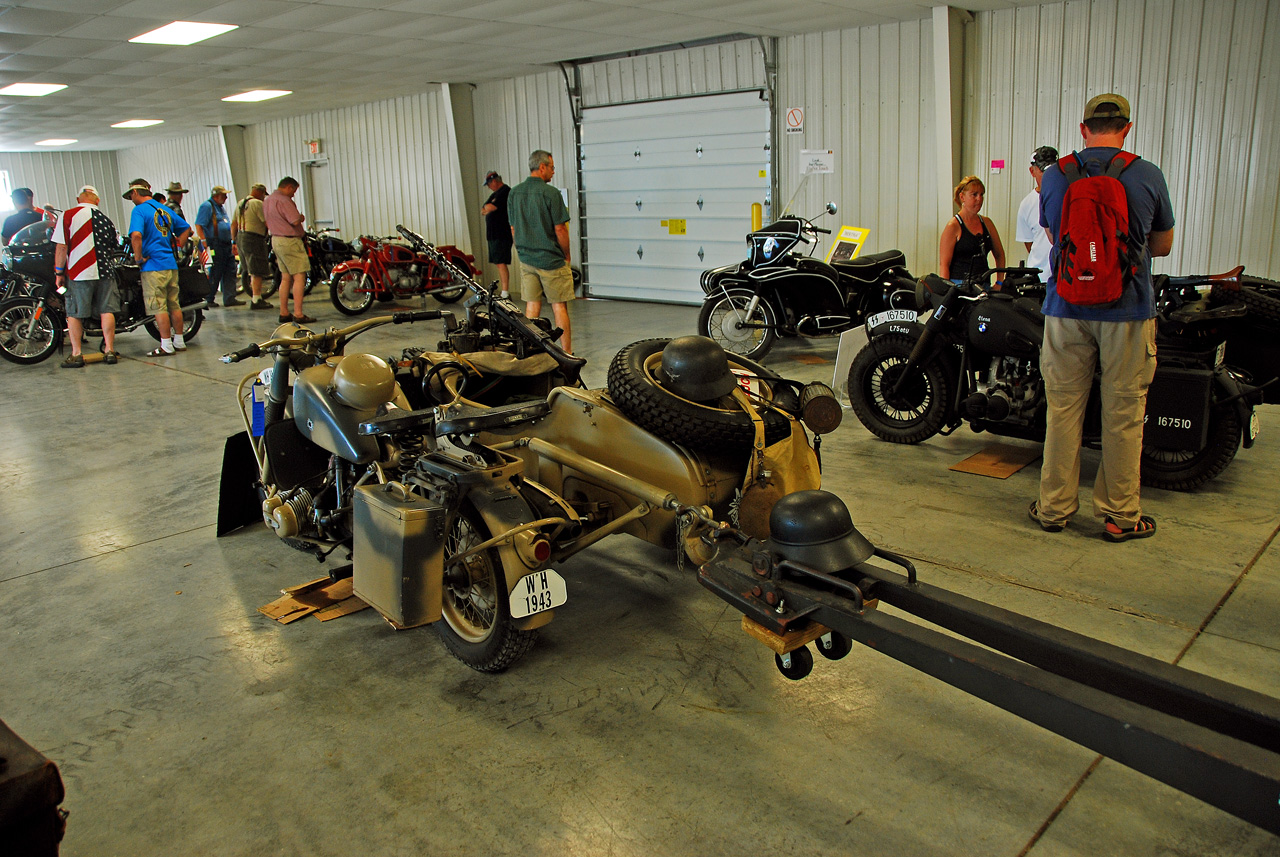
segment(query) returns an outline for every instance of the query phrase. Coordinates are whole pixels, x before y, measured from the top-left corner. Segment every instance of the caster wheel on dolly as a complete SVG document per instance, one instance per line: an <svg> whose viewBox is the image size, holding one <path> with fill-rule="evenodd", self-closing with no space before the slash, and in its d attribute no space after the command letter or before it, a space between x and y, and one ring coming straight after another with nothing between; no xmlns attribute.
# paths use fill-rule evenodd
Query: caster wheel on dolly
<svg viewBox="0 0 1280 857"><path fill-rule="evenodd" d="M775 654L775 663L780 673L789 680L798 681L809 675L813 666L813 656L807 647L803 646L786 654Z"/></svg>

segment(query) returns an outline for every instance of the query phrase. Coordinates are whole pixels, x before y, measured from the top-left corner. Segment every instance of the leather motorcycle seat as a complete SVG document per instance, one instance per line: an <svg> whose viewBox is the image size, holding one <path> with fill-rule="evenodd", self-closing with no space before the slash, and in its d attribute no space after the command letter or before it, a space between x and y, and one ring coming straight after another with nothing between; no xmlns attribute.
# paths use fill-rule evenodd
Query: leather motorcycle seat
<svg viewBox="0 0 1280 857"><path fill-rule="evenodd" d="M833 266L843 275L865 282L871 282L879 279L891 269L897 267L905 267L905 255L899 250L889 250L870 254L851 260L833 262Z"/></svg>

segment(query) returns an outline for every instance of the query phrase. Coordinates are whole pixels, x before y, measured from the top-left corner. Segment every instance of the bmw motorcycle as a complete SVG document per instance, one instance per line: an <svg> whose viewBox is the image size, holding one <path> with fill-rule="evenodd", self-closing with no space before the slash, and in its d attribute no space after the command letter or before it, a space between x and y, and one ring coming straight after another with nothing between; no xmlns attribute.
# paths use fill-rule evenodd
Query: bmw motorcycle
<svg viewBox="0 0 1280 857"><path fill-rule="evenodd" d="M840 407L825 385L792 383L743 358L728 357L707 339L651 340L627 346L612 362L608 391L560 385L543 398L491 404L468 398L463 388L425 408L412 408L389 363L373 355L344 353L354 337L377 326L444 318L449 337L489 336L493 348L543 355L575 382L584 361L562 352L551 332L523 317L519 307L470 280L485 305L487 331L465 330L447 310L402 312L320 332L286 323L269 339L224 356L225 363L269 355L272 367L245 375L236 392L246 431L227 439L217 529L219 536L259 519L286 542L319 558L343 549L352 563L330 572L353 577L353 590L398 629L435 623L444 644L459 659L478 671L501 671L523 655L568 595L555 565L612 533L627 532L702 563L712 555L703 537L729 520L764 537L773 501L794 490L818 487L817 457L805 429L830 432L839 422ZM402 234L459 281L466 275L419 237L401 227Z"/></svg>
<svg viewBox="0 0 1280 857"><path fill-rule="evenodd" d="M1019 279L1038 274L1037 269L1001 268L959 285L931 274L919 281L918 306L933 312L923 324L910 312L890 309L867 321L869 341L852 362L847 388L856 417L874 434L894 443L917 444L937 434L949 435L967 421L973 430L1039 441L1044 440L1047 405L1039 363L1045 321L1037 302L1018 294ZM1238 271L1219 276L1157 277L1153 283L1157 301L1157 370L1148 393L1142 452L1142 484L1173 490L1193 490L1217 476L1231 463L1241 444L1251 448L1260 430L1255 405L1262 401L1262 390L1226 363L1229 333L1248 311L1241 301L1221 302L1210 297L1211 289L1233 294L1239 287ZM1085 445L1098 447L1101 435L1100 394L1096 379L1086 412ZM1006 274L1004 292L986 292L977 284L993 273Z"/></svg>
<svg viewBox="0 0 1280 857"><path fill-rule="evenodd" d="M799 251L803 244L815 249L818 234L830 234L830 230L817 227L812 220L788 213L775 222L747 235L748 258L741 262L707 270L701 276L700 285L706 296L698 317L698 333L711 338L728 351L756 360L763 359L779 336L837 335L861 324L872 313L892 307L910 308L913 304L915 281L905 267L905 256L896 249L830 264ZM827 203L826 213L836 213L834 203Z"/></svg>

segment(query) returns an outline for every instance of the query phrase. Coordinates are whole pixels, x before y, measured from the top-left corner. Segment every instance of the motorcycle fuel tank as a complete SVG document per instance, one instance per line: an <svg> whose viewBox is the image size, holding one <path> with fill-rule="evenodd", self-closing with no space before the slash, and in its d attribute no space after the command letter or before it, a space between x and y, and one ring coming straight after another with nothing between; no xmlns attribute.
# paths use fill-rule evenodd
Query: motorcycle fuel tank
<svg viewBox="0 0 1280 857"><path fill-rule="evenodd" d="M378 457L379 449L376 437L358 435L358 424L377 415L377 406L366 408L349 407L338 401L334 389L334 375L338 360L331 360L328 364L308 368L299 373L293 384L293 410L295 423L302 434L314 443L346 460L365 465ZM390 399L405 410L410 409L397 384Z"/></svg>
<svg viewBox="0 0 1280 857"><path fill-rule="evenodd" d="M995 293L975 307L970 317L968 336L970 342L979 349L989 354L1033 358L1037 356L1043 340L1043 320L1033 302Z"/></svg>

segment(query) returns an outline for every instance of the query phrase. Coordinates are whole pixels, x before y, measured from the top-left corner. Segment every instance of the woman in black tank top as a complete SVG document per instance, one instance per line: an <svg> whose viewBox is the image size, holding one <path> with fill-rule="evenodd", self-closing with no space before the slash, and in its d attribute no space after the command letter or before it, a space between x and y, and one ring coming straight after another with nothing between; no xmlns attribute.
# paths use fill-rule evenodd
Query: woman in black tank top
<svg viewBox="0 0 1280 857"><path fill-rule="evenodd" d="M979 214L985 195L985 186L978 177L970 175L964 178L956 188L952 198L960 210L945 226L940 239L938 272L940 277L959 281L967 279L992 267L1004 267L1005 253L997 231L990 219ZM994 266L988 263L988 254L994 255ZM995 289L1001 286L998 280Z"/></svg>

